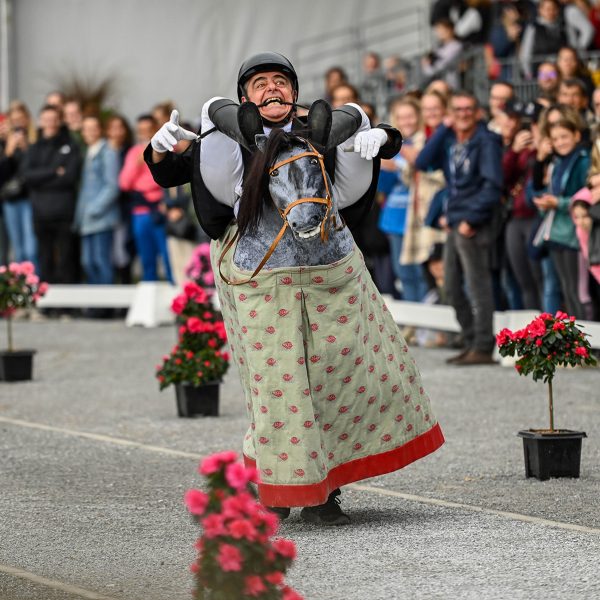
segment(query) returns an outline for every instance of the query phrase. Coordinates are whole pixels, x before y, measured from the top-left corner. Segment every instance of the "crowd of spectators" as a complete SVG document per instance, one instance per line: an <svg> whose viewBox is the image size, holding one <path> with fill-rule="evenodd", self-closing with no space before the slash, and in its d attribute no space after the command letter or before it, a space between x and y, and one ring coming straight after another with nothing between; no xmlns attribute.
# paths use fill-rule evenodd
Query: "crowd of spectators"
<svg viewBox="0 0 600 600"><path fill-rule="evenodd" d="M165 191L155 183L143 159L143 150L159 127L168 119L173 106L169 103L159 104L151 111L138 117L133 127L125 117L115 113L103 114L95 107L83 107L78 100L66 98L58 91L47 95L35 120L23 102L13 101L0 122L0 265L11 261L32 261L44 282L69 284L83 282L91 284L131 283L135 279L154 281L161 277L176 284L184 281L184 270L196 243L203 239L191 206L189 185ZM132 271L136 255L139 259L139 272ZM92 315L101 316L106 311L92 311Z"/></svg>
<svg viewBox="0 0 600 600"><path fill-rule="evenodd" d="M361 103L374 122L386 120L402 131L405 142L395 159L382 161L377 206L355 236L380 290L413 302L443 302L454 306L462 332L462 343L469 352L453 357L460 364L481 364L491 360L493 310L526 309L555 313L560 308L579 319L600 320L600 89L582 56L584 50L597 48L600 9L586 2L491 2L440 0L433 5L432 24L439 46L421 60L423 77L417 86L397 73L409 70L399 59L382 59L371 51L365 56L362 79L350 82L340 67L330 68L325 77L326 94L334 106L347 102ZM483 44L488 56L489 95L482 99L461 88L460 55L466 45ZM520 61L520 77L530 79L535 101L521 102L511 79L515 63L493 64L511 55ZM449 343L443 336L424 336L421 341L429 345ZM405 334L410 338L424 333L407 328ZM388 66L396 65L393 78Z"/></svg>
<svg viewBox="0 0 600 600"><path fill-rule="evenodd" d="M600 91L580 53L599 44L600 8L585 1L530 1L438 0L432 6L431 23L439 45L421 60L421 85L410 83L408 63L395 56L383 58L370 51L364 57L362 78L351 82L341 67L331 67L325 75L324 96L334 108L349 102L359 103L374 123L387 119L402 132L405 142L396 158L382 161L376 205L355 235L380 291L414 302L443 302L454 306L467 348L476 353L473 364L487 360L491 347L491 317L494 309L565 310L579 319L600 319ZM0 122L0 262L29 260L36 265L43 280L53 283L129 283L136 279L181 282L185 265L197 243L206 240L194 220L188 186L163 191L154 181L142 158L143 149L174 107L169 103L159 104L132 125L119 114L104 115L54 91L48 95L35 120L22 102L14 101ZM460 56L466 44L485 48L491 85L484 101L461 89ZM520 58L520 72L536 86L534 102L521 103L510 80L515 66L496 62L511 56ZM406 335L426 344L449 343L446 338L408 329ZM138 272L131 272L137 256Z"/></svg>

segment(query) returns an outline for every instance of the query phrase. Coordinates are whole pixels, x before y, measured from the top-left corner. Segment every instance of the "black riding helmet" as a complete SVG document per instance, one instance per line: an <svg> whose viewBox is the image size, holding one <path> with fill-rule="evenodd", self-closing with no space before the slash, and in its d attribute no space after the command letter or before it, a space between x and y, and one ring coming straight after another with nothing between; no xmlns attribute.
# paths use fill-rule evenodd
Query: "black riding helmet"
<svg viewBox="0 0 600 600"><path fill-rule="evenodd" d="M292 84L293 89L298 93L298 79L294 68L290 61L284 56L275 52L263 52L252 56L243 62L239 70L237 82L238 99L240 100L245 94L243 87L248 80L257 73L273 71L281 72L289 78Z"/></svg>

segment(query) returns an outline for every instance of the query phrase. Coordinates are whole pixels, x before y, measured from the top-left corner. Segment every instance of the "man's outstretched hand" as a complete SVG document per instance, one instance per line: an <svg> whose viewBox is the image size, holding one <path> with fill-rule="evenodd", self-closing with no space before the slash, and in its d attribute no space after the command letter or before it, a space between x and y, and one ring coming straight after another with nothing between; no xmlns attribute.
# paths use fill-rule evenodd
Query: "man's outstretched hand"
<svg viewBox="0 0 600 600"><path fill-rule="evenodd" d="M196 133L184 129L179 126L179 114L177 110L173 110L169 121L163 124L157 132L151 139L151 145L154 151L158 153L165 153L172 150L178 141L186 140L191 141L195 140L197 137Z"/></svg>
<svg viewBox="0 0 600 600"><path fill-rule="evenodd" d="M367 160L371 160L378 155L380 147L386 143L388 139L387 133L383 129L373 128L367 131L360 132L356 135L354 145L354 152L360 153L361 157Z"/></svg>

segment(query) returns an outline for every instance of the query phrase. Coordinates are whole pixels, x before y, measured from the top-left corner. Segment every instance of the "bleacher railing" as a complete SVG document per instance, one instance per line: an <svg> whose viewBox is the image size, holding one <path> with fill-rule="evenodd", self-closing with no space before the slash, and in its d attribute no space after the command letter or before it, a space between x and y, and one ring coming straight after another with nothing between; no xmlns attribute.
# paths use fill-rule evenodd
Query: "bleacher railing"
<svg viewBox="0 0 600 600"><path fill-rule="evenodd" d="M412 63L412 59L427 52L431 46L431 29L429 25L429 1L415 6L361 22L359 26L330 30L326 36L320 35L303 38L294 44L291 58L301 78L302 83L301 96L306 101L323 97L324 74L331 66L340 66L346 71L351 82L360 85L362 70L362 59L367 50L379 53L383 58L394 55Z"/></svg>

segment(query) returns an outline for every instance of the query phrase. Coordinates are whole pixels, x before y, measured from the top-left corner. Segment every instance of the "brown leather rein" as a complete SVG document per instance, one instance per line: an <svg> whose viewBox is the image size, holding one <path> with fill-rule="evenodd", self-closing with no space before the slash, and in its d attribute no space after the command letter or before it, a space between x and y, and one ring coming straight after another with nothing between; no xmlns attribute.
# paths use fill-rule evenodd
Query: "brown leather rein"
<svg viewBox="0 0 600 600"><path fill-rule="evenodd" d="M242 280L229 279L222 272L222 262L225 256L239 237L239 231L227 242L218 260L219 275L223 281L229 285L240 285L250 282L263 268L273 253L289 225L287 217L291 209L299 204L307 202L326 204L326 212L320 226L322 243L329 239L329 232L332 222L336 231L344 225L337 226L335 215L331 215L331 195L324 163L324 156L317 151L309 141L299 138L307 144L310 150L303 152L281 161L269 168L269 175L273 176L283 166L303 158L311 157L318 159L325 186L325 198L315 197L298 198L289 204L283 211L275 205L283 221L282 227L263 258L250 277Z"/></svg>

